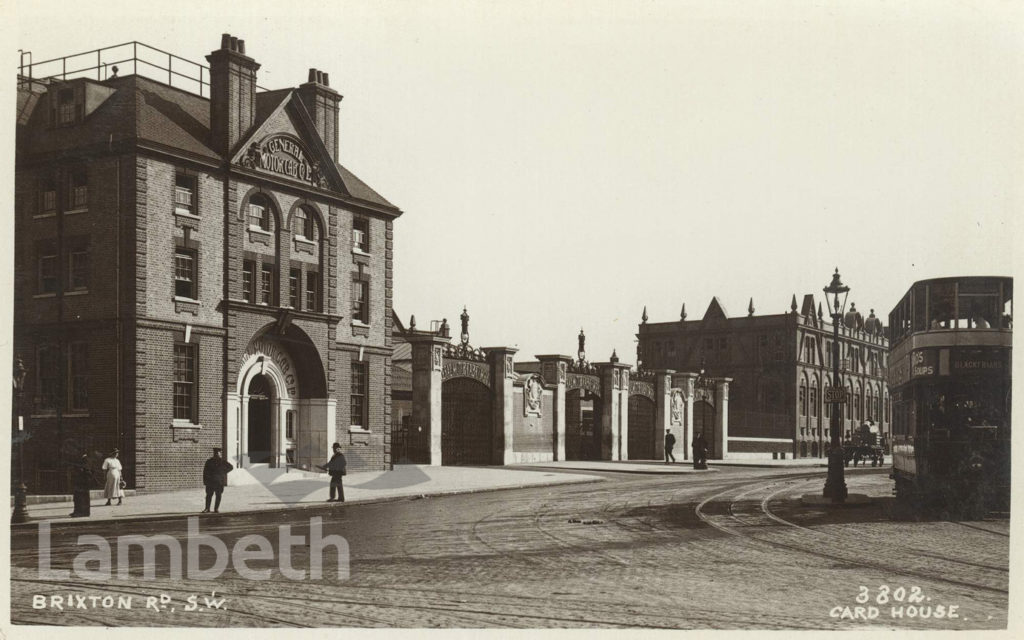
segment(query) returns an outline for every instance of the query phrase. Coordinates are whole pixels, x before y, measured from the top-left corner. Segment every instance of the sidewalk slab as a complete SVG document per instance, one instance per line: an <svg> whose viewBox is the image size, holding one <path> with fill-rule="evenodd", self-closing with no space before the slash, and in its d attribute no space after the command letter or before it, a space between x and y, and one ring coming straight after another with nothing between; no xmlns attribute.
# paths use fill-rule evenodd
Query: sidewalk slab
<svg viewBox="0 0 1024 640"><path fill-rule="evenodd" d="M538 462L517 464L516 467L570 471L598 471L628 473L659 474L673 474L706 473L716 470L709 465L709 469L699 470L694 469L692 463L682 461L672 464L654 461L558 461L556 462Z"/></svg>
<svg viewBox="0 0 1024 640"><path fill-rule="evenodd" d="M418 465L397 465L394 470L352 473L345 477L345 504L378 502L413 497L422 497L497 490L603 481L602 477L540 470L509 469L501 467L453 467ZM220 514L237 514L324 506L329 495L329 477L325 474L290 471L258 466L248 469L237 469L229 474L229 486L224 490ZM84 518L70 518L73 503L65 502L30 505L28 510L30 522L12 527L32 525L39 522L64 523L105 521L118 522L151 519L165 519L197 514L204 508L205 490L200 487L181 491L139 494L125 499L122 505L103 506L105 501L92 500L91 516Z"/></svg>

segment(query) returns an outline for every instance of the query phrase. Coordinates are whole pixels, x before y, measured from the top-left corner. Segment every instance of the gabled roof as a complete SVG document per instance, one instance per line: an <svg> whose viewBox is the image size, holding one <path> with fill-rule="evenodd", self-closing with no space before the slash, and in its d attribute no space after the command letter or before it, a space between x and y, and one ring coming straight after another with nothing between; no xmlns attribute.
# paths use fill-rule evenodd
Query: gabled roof
<svg viewBox="0 0 1024 640"><path fill-rule="evenodd" d="M712 298L703 318L705 321L710 320L727 319L728 315L724 309L724 308L717 296Z"/></svg>

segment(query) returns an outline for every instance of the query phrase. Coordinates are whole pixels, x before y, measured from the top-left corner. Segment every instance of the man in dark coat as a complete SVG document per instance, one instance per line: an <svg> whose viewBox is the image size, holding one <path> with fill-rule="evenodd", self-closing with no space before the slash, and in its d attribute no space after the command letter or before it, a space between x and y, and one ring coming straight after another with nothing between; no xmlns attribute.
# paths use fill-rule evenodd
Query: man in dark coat
<svg viewBox="0 0 1024 640"><path fill-rule="evenodd" d="M222 494L227 482L227 473L233 470L233 466L221 457L221 448L214 448L212 457L205 462L203 473L203 479L206 490L205 507L202 513L210 513L211 498L215 495L214 512L219 512L219 506L221 502Z"/></svg>
<svg viewBox="0 0 1024 640"><path fill-rule="evenodd" d="M342 480L343 476L346 475L346 461L341 449L341 445L337 442L333 444L333 455L326 465L320 465L319 467L328 472L331 478L330 483L330 496L328 501L345 502Z"/></svg>
<svg viewBox="0 0 1024 640"><path fill-rule="evenodd" d="M666 429L664 449L665 455L665 463L668 464L671 458L672 464L676 461L673 454L674 445L676 441L675 436L671 433L669 429Z"/></svg>
<svg viewBox="0 0 1024 640"><path fill-rule="evenodd" d="M78 462L71 465L71 482L73 494L74 507L70 517L87 517L91 515L90 490L92 483L92 477L88 462L88 454L82 454L81 458Z"/></svg>
<svg viewBox="0 0 1024 640"><path fill-rule="evenodd" d="M695 469L706 469L707 467L706 461L707 451L707 447L706 442L702 433L699 433L692 442L692 450Z"/></svg>

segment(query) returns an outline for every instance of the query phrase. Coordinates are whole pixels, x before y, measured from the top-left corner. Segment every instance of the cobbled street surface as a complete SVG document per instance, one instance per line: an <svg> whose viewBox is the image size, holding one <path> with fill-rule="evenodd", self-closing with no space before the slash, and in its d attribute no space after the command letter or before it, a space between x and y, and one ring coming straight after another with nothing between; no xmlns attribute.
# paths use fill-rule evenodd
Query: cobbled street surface
<svg viewBox="0 0 1024 640"><path fill-rule="evenodd" d="M723 468L706 474L667 475L604 473L605 482L505 491L266 514L202 517L199 528L232 546L242 535L261 534L277 544L279 525L291 524L293 535L307 535L310 516L324 516L324 535L341 534L350 544L350 579L337 580L333 551L327 551L323 581L291 581L280 576L277 560L249 561L249 567L275 569L270 581L243 580L231 566L216 582L169 578L166 552L159 552L156 579L143 579L144 558L137 547L129 557L132 576L114 576L103 582L39 580L37 527L13 529L11 613L14 624L164 626L646 628L717 629L854 629L858 628L997 629L1007 625L1009 519L967 522L919 521L895 512L887 469L847 470L849 491L878 497L871 505L833 509L804 507L800 495L820 492L825 470ZM119 524L81 522L52 527L51 567L70 569L76 556L96 544L75 547L78 535L168 534L184 540L187 521L183 519ZM101 596L132 596L132 609L103 608ZM291 566L309 567L309 549L302 546L292 548ZM51 607L53 595L80 604L87 607ZM164 594L164 604L146 608L145 597ZM215 552L205 548L199 566L211 567ZM46 608L33 608L34 595L45 596ZM203 600L215 591L220 608Z"/></svg>

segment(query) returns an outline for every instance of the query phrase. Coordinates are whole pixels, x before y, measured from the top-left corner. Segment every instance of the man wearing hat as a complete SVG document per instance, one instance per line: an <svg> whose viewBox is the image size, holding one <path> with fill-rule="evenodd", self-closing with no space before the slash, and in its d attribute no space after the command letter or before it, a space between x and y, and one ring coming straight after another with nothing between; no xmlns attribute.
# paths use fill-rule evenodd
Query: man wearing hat
<svg viewBox="0 0 1024 640"><path fill-rule="evenodd" d="M330 485L330 496L328 501L345 502L342 480L343 476L346 475L346 461L341 449L341 445L336 442L333 445L333 455L326 465L317 465L322 469L328 472L331 478ZM337 493L337 499L334 498Z"/></svg>
<svg viewBox="0 0 1024 640"><path fill-rule="evenodd" d="M83 453L79 461L72 464L71 475L71 482L73 494L74 509L70 517L89 517L91 512L90 497L90 490L92 478L88 462L88 454Z"/></svg>
<svg viewBox="0 0 1024 640"><path fill-rule="evenodd" d="M203 479L206 490L205 508L202 513L210 513L211 498L216 494L216 500L214 506L214 512L219 512L219 508L223 491L227 483L227 474L235 467L221 457L221 448L215 447L211 458L206 461L203 470Z"/></svg>

